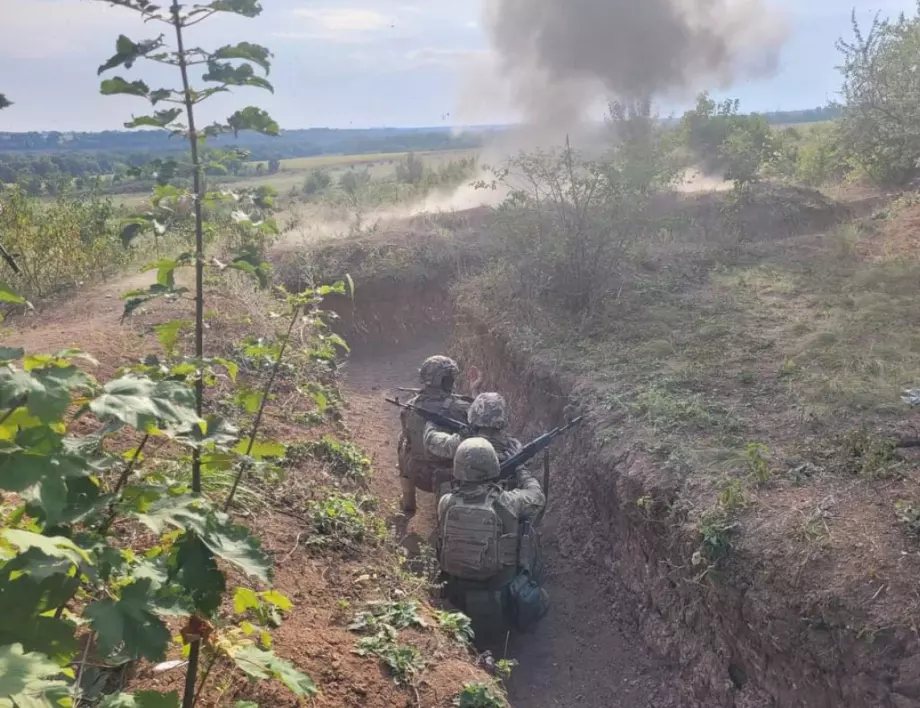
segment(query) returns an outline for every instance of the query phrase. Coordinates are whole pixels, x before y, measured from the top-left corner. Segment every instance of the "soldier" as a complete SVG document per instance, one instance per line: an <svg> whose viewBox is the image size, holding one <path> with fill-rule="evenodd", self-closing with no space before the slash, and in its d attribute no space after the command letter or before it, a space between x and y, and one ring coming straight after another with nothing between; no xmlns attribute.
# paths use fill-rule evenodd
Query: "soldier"
<svg viewBox="0 0 920 708"><path fill-rule="evenodd" d="M524 630L531 628L548 609L548 594L534 581L533 572L539 562L536 532L531 523L545 505L545 497L538 481L523 468L516 470L516 489L507 491L497 484L500 472L498 456L489 441L481 437L473 437L459 442L453 461L454 490L441 498L438 505L438 556L442 571L448 576L448 597L471 617L481 637L482 631L501 631L510 622Z"/></svg>
<svg viewBox="0 0 920 708"><path fill-rule="evenodd" d="M402 493L402 506L405 513L413 513L416 507L416 488L431 492L437 490L442 483L450 478L450 461L427 452L424 441L425 420L411 411L403 410L401 414L402 429L398 444L398 463ZM470 401L453 393L455 382L459 369L455 361L445 356L434 356L426 359L418 372L422 389L409 403L423 409L456 419L465 420Z"/></svg>
<svg viewBox="0 0 920 708"><path fill-rule="evenodd" d="M477 436L487 439L494 448L500 463L521 451L522 445L518 440L507 433L508 418L506 401L499 393L483 393L476 397L469 408L467 418L471 431L469 436ZM448 459L453 459L456 451L464 436L445 432L429 422L424 429L424 442L426 450L433 456Z"/></svg>

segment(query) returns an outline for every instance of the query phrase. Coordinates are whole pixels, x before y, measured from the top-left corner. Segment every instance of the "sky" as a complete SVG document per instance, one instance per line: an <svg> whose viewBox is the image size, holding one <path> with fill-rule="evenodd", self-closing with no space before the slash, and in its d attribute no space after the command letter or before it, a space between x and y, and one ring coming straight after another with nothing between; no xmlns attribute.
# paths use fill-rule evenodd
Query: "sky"
<svg viewBox="0 0 920 708"><path fill-rule="evenodd" d="M275 95L247 88L213 103L204 117L211 121L251 102L267 109L283 128L453 125L466 122L463 97L496 78L485 75L490 44L481 24L481 0L261 0L266 11L256 20L223 15L190 30L190 44L211 47L247 40L267 45L275 54L271 75ZM99 96L96 67L114 53L115 39L121 32L138 41L160 32L133 13L97 0L0 0L0 91L16 104L0 113L0 131L93 130L118 129L133 114L142 115L149 106L141 99ZM742 83L716 95L738 97L744 111L788 110L815 107L835 98L838 87L836 38L850 35L850 13L854 8L860 21L869 22L876 11L886 15L914 11L916 0L764 0L786 19L790 31L776 73L769 77ZM475 123L503 123L517 120L513 108L491 100L475 114ZM151 85L171 85L171 75L162 68L141 64L120 73L130 80L143 78Z"/></svg>

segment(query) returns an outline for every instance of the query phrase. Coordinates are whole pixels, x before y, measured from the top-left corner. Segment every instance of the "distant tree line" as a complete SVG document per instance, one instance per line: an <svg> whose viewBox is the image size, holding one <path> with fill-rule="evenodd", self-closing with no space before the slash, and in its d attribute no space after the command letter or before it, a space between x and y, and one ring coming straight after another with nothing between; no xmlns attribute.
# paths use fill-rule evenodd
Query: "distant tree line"
<svg viewBox="0 0 920 708"><path fill-rule="evenodd" d="M811 109L788 111L782 111L766 112L761 114L766 121L772 125L812 123L830 121L840 118L843 112L842 107L835 105L829 105Z"/></svg>
<svg viewBox="0 0 920 708"><path fill-rule="evenodd" d="M454 135L450 128L406 129L388 128L353 130L317 128L313 129L285 131L278 137L270 138L256 134L241 133L238 139L225 135L212 139L209 144L217 148L239 147L250 151L254 160L267 160L277 158L305 157L328 154L359 154L381 152L425 151L470 148L481 145L481 136L477 134ZM27 152L61 153L86 152L147 153L182 152L187 146L158 131L107 131L91 133L81 132L54 132L0 133L0 153Z"/></svg>

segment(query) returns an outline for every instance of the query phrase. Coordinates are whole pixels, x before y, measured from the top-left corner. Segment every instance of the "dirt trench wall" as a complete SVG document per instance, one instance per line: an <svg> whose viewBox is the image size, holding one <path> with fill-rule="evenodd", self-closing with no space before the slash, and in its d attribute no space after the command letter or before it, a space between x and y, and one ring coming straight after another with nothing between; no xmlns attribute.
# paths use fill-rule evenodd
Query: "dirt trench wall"
<svg viewBox="0 0 920 708"><path fill-rule="evenodd" d="M579 402L592 399L591 383L577 380L513 346L469 313L458 311L449 290L454 278L425 265L425 278L358 277L354 301L342 297L328 303L341 317L334 327L357 349L369 350L403 346L433 332L454 332L450 353L466 364L476 364L487 374L486 387L501 391L509 400L514 416L526 426L513 432L527 438L563 421L570 406L587 415L587 421L554 447L553 458L565 462L555 467L547 525L557 529L560 552L578 560L602 588L625 589L636 598L637 621L649 645L681 667L690 706L736 708L876 708L920 708L920 660L908 658L916 648L916 637L881 632L874 642L859 635L852 607L809 605L795 579L796 572L766 555L745 555L744 548L736 548L723 578L701 578L701 568L691 563L701 539L676 509L682 483L643 450L605 443L610 422L604 414L584 409ZM814 228L837 218L829 206L821 204L794 219L771 210L777 231L784 234ZM764 238L772 229L762 227L758 233Z"/></svg>
<svg viewBox="0 0 920 708"><path fill-rule="evenodd" d="M920 696L916 660L908 658L915 636L881 636L875 644L856 634L846 608L821 608L826 620L837 611L838 621L812 622L817 610L800 602L790 569L770 568L770 558L735 558L736 567L719 580L699 579L700 569L690 562L699 543L698 536L667 511L678 497L678 483L644 452L605 445L602 419L579 407L579 401L587 392L584 385L506 344L501 336L472 319L461 317L453 339L464 360L478 364L487 374L486 386L505 394L518 418L526 415L525 436L532 436L560 423L571 409L587 414L589 420L554 448L553 459L566 461L555 477L548 506L563 554L580 560L586 573L615 588L625 587L636 596L639 626L651 648L680 665L689 706L737 708L826 708L855 707L916 708Z"/></svg>

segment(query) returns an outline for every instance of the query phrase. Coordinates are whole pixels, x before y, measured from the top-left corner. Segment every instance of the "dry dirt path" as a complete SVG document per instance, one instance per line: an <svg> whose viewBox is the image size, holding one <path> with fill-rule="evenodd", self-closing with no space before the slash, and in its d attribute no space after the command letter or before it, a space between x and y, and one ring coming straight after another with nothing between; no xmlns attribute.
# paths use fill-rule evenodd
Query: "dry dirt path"
<svg viewBox="0 0 920 708"><path fill-rule="evenodd" d="M553 601L552 609L533 635L512 637L507 650L508 657L520 661L509 685L514 708L683 708L686 704L678 698L676 670L650 654L636 628L629 600L616 589L601 585L587 572L560 555L554 540L557 520L551 512L545 520L543 542L547 557L547 586ZM345 378L350 409L349 424L358 442L372 455L378 472L376 492L395 506L399 487L395 476L398 412L382 400L400 386L416 386L416 371L422 359L441 350L447 338L433 337L430 341L406 343L401 346L357 346L349 361ZM404 544L409 548L431 540L435 524L433 496L420 493L418 513L406 523ZM504 646L492 650L500 659Z"/></svg>

